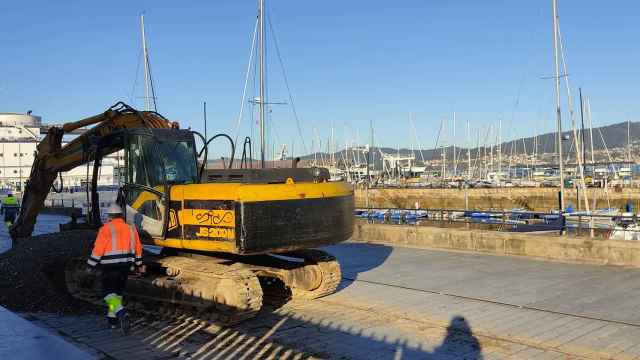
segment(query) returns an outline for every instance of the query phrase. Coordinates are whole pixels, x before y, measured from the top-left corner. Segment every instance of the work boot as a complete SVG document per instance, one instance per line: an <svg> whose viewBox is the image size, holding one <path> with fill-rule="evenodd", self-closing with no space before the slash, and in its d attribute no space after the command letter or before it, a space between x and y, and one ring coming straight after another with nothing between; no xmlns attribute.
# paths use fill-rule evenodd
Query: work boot
<svg viewBox="0 0 640 360"><path fill-rule="evenodd" d="M122 331L125 336L129 334L131 325L130 324L130 318L127 312L123 309L117 313L117 317L119 321L120 327Z"/></svg>
<svg viewBox="0 0 640 360"><path fill-rule="evenodd" d="M119 326L120 328L120 323L117 317L107 317L108 324L111 329L117 329Z"/></svg>

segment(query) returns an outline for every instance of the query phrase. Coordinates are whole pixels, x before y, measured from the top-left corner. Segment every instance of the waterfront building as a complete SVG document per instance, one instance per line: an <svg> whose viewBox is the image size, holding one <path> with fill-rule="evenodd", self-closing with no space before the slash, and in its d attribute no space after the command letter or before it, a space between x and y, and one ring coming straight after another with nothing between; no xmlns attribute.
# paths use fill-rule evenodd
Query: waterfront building
<svg viewBox="0 0 640 360"><path fill-rule="evenodd" d="M36 116L28 112L27 114L9 113L0 113L0 189L15 191L21 191L30 174L38 143L43 137L48 126L42 124L41 116ZM122 154L118 153L107 157L103 161L98 180L98 186L110 186L118 183L117 172L118 164L122 158ZM85 186L87 179L87 166L82 166L61 174L62 186L67 190ZM56 182L56 188L60 187L59 178Z"/></svg>

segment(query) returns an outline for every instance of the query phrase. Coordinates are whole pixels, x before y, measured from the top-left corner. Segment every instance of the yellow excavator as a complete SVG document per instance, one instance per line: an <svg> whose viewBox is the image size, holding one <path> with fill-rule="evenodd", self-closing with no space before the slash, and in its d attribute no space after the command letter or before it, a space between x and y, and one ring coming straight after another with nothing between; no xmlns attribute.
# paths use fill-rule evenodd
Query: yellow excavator
<svg viewBox="0 0 640 360"><path fill-rule="evenodd" d="M328 171L322 168L250 168L246 157L241 168L233 168L234 145L231 138L223 134L206 139L196 132L184 129L155 112L137 110L120 102L101 114L51 129L38 145L36 157L23 196L20 212L9 233L16 240L30 236L37 216L60 173L84 164L93 163L87 223L94 228L101 225L97 181L102 161L105 156L124 150L124 180L116 200L124 209L126 221L136 226L144 243L163 247L159 254L145 253L146 273L142 276L130 276L127 290L129 303L153 309L179 308L228 322L235 322L254 316L262 306L264 291L275 283L292 298L315 299L335 292L341 279L340 266L333 256L316 248L345 241L352 235L354 199L352 187L344 182L330 182ZM86 259L77 259L66 267L67 287L73 295L93 301L99 284L87 283L82 276L81 265ZM231 157L225 169L206 169L208 144L219 137L226 137L231 145ZM63 146L63 135L88 126L92 127ZM196 136L205 144L199 152L196 148Z"/></svg>

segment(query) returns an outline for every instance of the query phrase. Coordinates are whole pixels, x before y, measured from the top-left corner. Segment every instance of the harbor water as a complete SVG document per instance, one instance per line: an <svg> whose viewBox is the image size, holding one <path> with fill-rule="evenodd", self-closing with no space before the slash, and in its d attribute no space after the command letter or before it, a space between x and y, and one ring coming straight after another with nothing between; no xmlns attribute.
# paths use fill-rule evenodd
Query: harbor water
<svg viewBox="0 0 640 360"><path fill-rule="evenodd" d="M33 235L38 235L57 232L59 231L59 225L70 221L70 218L66 216L44 214L40 214L37 219L34 229ZM12 245L12 241L9 235L8 228L5 226L0 226L0 253L3 253L11 249Z"/></svg>

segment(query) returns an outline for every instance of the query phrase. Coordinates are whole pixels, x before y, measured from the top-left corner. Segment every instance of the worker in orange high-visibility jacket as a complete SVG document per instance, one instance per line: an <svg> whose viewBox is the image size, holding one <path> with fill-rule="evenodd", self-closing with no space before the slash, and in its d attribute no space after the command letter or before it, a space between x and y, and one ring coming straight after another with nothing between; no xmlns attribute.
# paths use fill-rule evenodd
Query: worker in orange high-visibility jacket
<svg viewBox="0 0 640 360"><path fill-rule="evenodd" d="M111 327L115 328L119 325L126 334L129 326L129 319L122 303L122 298L128 275L134 269L140 271L142 266L142 247L136 227L128 224L124 221L121 207L113 203L107 210L109 221L100 228L90 257L87 262L89 272L93 273L96 267L100 267L101 273L101 281L104 299L108 309L107 317Z"/></svg>

